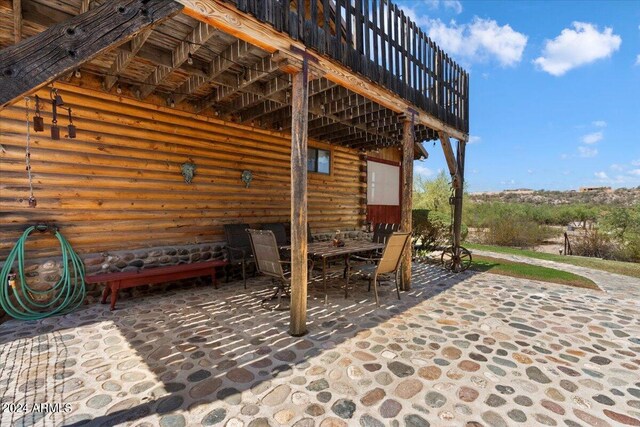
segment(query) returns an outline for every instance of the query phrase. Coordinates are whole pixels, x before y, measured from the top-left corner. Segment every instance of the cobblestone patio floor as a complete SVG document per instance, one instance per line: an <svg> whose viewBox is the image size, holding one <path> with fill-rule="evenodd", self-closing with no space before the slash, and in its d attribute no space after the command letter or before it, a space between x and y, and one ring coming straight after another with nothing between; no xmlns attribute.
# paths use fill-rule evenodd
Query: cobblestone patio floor
<svg viewBox="0 0 640 427"><path fill-rule="evenodd" d="M604 273L591 276L605 292L532 282L484 273L451 275L434 266L418 265L414 268L414 288L398 301L390 283L381 292L382 307L377 308L364 283L346 301L336 278L326 307L320 292L311 292L308 318L309 334L298 339L288 335L288 313L262 310L258 302L272 291L269 282L260 278L250 280L246 291L240 282L222 285L218 291L209 286L176 287L166 292L151 292L143 298L121 298L115 313L98 304L65 316L30 322L11 321L0 325L0 397L3 404L0 425L102 425L173 426L192 425L249 426L284 425L309 426L487 426L538 425L595 426L640 425L640 280ZM67 411L35 412L33 403L67 404ZM26 404L27 412L9 412L5 404Z"/></svg>

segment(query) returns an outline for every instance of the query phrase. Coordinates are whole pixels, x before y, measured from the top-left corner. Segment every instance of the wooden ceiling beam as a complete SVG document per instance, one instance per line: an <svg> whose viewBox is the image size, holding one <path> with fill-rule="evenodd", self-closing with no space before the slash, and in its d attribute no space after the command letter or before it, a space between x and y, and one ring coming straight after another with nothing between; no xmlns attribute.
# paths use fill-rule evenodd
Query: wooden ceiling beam
<svg viewBox="0 0 640 427"><path fill-rule="evenodd" d="M241 40L237 40L230 45L210 62L208 73L202 76L192 76L185 81L178 89L174 95L174 99L176 103L183 101L187 97L193 94L205 85L210 83L228 70L240 60L257 48L246 42Z"/></svg>
<svg viewBox="0 0 640 427"><path fill-rule="evenodd" d="M415 111L415 124L423 124L439 131L443 131L460 140L468 141L468 134L449 125L425 111L417 109L415 105L389 90L378 82L373 82L349 69L346 65L310 50L300 41L295 40L288 35L246 13L242 12L230 3L213 0L176 0L185 6L184 14L205 22L239 38L256 45L269 52L277 51L288 52L301 57L300 51L313 58L316 67L324 72L324 77L352 91L360 94L398 113L404 114L410 111Z"/></svg>
<svg viewBox="0 0 640 427"><path fill-rule="evenodd" d="M131 49L128 51L124 50L120 50L117 55L107 74L104 79L103 84L105 90L110 91L118 79L118 75L126 69L131 61L133 60L151 34L153 30L152 28L147 28L135 36L130 43Z"/></svg>
<svg viewBox="0 0 640 427"><path fill-rule="evenodd" d="M394 146L399 146L399 142L392 140L382 140L378 138L373 137L370 135L364 135L362 137L343 141L342 144L350 148L364 150L379 149Z"/></svg>
<svg viewBox="0 0 640 427"><path fill-rule="evenodd" d="M172 62L170 67L160 65L152 72L140 87L138 95L140 99L144 99L150 95L172 72L188 61L190 55L194 53L211 38L215 34L219 31L205 23L199 21L185 40L181 41L171 54L172 58Z"/></svg>
<svg viewBox="0 0 640 427"><path fill-rule="evenodd" d="M22 0L13 0L12 4L13 14L13 25L14 43L19 43L22 38L22 28L23 24L22 9Z"/></svg>
<svg viewBox="0 0 640 427"><path fill-rule="evenodd" d="M240 113L240 122L249 122L265 115L273 113L286 107L286 104L279 104L275 102L266 102L263 104L259 104ZM317 79L309 82L309 98L337 86L335 84L324 79Z"/></svg>
<svg viewBox="0 0 640 427"><path fill-rule="evenodd" d="M103 52L134 37L137 33L158 22L174 15L182 9L181 5L174 1L169 2L162 0L115 0L65 21L52 26L38 34L0 51L0 109L4 107L28 93L45 85L59 77L79 67Z"/></svg>
<svg viewBox="0 0 640 427"><path fill-rule="evenodd" d="M244 74L238 77L236 85L230 86L222 86L217 89L215 93L207 97L199 103L198 111L201 111L219 102L235 93L272 74L280 70L282 59L276 52L262 59L246 68Z"/></svg>
<svg viewBox="0 0 640 427"><path fill-rule="evenodd" d="M292 84L291 74L284 74L274 78L263 84L259 82L257 82L243 89L243 93L226 105L222 106L219 110L219 114L236 114L245 109L250 108L269 100L284 104L289 104L289 90Z"/></svg>

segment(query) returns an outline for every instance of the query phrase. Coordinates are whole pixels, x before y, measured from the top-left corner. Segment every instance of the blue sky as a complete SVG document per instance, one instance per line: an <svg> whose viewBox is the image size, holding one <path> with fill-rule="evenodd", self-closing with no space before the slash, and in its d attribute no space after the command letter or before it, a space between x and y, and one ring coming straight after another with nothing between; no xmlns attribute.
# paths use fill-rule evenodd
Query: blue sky
<svg viewBox="0 0 640 427"><path fill-rule="evenodd" d="M408 1L396 0L398 4L447 52L470 72L470 143L467 148L466 180L470 191L492 191L510 188L555 189L576 189L581 186L640 187L640 1L453 1L431 0ZM439 144L424 143L430 154L429 160L415 163L415 173L429 178L446 166Z"/></svg>

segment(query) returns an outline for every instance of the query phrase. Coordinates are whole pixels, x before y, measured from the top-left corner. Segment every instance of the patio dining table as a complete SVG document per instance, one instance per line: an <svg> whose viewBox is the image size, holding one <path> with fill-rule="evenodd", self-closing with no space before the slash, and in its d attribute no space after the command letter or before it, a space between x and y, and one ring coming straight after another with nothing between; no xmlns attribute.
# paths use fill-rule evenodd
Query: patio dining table
<svg viewBox="0 0 640 427"><path fill-rule="evenodd" d="M308 256L314 259L322 261L322 274L323 288L325 296L325 305L328 300L326 277L327 267L327 263L330 258L344 256L345 266L351 255L356 253L360 253L383 249L385 245L381 243L377 243L362 241L346 241L344 246L334 246L331 241L326 241L322 242L314 242L308 244ZM281 248L290 250L292 246L284 246Z"/></svg>

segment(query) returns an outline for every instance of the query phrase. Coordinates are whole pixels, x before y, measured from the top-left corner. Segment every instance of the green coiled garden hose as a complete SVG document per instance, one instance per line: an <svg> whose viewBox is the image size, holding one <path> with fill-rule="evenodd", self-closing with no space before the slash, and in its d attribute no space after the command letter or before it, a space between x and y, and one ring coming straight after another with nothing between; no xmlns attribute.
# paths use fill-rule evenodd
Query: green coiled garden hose
<svg viewBox="0 0 640 427"><path fill-rule="evenodd" d="M39 290L31 288L26 281L24 265L24 255L25 243L29 235L35 230L43 232L49 229L47 225L30 226L19 239L7 258L0 273L0 305L7 314L19 320L35 320L58 314L65 314L77 308L84 300L86 294L84 278L84 265L67 240L55 229L51 230L60 243L62 255L62 275L56 284L46 290ZM18 269L17 278L19 283L10 284L9 277L16 258Z"/></svg>

